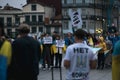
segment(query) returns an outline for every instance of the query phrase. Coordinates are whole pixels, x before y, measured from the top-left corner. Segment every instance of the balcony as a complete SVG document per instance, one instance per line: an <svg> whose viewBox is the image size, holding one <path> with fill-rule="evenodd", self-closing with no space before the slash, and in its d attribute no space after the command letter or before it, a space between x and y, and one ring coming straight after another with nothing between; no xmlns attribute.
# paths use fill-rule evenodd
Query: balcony
<svg viewBox="0 0 120 80"><path fill-rule="evenodd" d="M20 22L16 22L18 23L5 23L4 26L8 28L12 28L17 27L20 25Z"/></svg>
<svg viewBox="0 0 120 80"><path fill-rule="evenodd" d="M29 25L44 25L44 22L39 22L35 21L37 22L24 22L27 23Z"/></svg>
<svg viewBox="0 0 120 80"><path fill-rule="evenodd" d="M75 4L62 4L62 7L65 8L81 8L79 7L83 8L82 7L95 8L100 8L100 9L104 7L105 7L105 3L94 3L96 4L92 3L77 3Z"/></svg>

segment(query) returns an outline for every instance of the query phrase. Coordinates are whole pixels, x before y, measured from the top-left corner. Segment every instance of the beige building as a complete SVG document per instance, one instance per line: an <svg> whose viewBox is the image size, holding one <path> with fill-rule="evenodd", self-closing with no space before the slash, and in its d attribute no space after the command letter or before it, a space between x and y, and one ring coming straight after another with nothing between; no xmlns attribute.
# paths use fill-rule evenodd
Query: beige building
<svg viewBox="0 0 120 80"><path fill-rule="evenodd" d="M6 4L6 6L2 9L0 11L0 21L2 21L3 22L5 27L5 31L9 36L14 37L15 37L15 36L17 33L17 27L18 27L20 23L28 23L26 24L30 25L30 30L31 34L37 34L41 32L47 32L52 33L50 32L54 30L45 29L48 28L44 25L47 25L52 24L50 20L55 17L55 9L52 7L39 3L34 3L30 4L32 3L24 5L22 10L20 9L15 8L9 5L10 4Z"/></svg>

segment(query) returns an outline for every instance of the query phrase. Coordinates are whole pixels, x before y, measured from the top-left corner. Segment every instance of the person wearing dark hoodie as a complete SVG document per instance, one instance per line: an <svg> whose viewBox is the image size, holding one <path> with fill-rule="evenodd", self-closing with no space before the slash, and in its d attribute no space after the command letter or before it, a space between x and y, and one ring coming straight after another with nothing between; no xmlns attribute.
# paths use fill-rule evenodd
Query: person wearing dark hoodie
<svg viewBox="0 0 120 80"><path fill-rule="evenodd" d="M9 68L9 72L8 76L9 74L8 80L37 80L37 77L39 73L39 63L41 50L40 52L40 46L39 42L32 37L28 36L28 34L30 30L29 25L25 24L21 24L18 29L19 31L19 33L20 37L15 40L12 44L12 57L11 64Z"/></svg>

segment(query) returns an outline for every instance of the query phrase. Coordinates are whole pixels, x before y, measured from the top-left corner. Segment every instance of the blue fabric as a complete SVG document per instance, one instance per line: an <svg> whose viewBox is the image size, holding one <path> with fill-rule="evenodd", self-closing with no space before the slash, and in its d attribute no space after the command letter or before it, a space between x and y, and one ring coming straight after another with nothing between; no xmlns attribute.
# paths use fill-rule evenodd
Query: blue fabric
<svg viewBox="0 0 120 80"><path fill-rule="evenodd" d="M112 46L114 47L116 43L116 42L120 40L120 37L118 36L114 36L116 37L112 36L110 37L109 35L108 39L112 42Z"/></svg>
<svg viewBox="0 0 120 80"><path fill-rule="evenodd" d="M120 55L120 41L118 41L115 45L113 52L113 54L111 55L115 56Z"/></svg>
<svg viewBox="0 0 120 80"><path fill-rule="evenodd" d="M65 45L68 46L69 46L69 45L74 43L74 38L72 36L71 38L65 37L64 42L65 40Z"/></svg>
<svg viewBox="0 0 120 80"><path fill-rule="evenodd" d="M0 55L0 80L6 80L6 76L7 64L7 58L4 56Z"/></svg>

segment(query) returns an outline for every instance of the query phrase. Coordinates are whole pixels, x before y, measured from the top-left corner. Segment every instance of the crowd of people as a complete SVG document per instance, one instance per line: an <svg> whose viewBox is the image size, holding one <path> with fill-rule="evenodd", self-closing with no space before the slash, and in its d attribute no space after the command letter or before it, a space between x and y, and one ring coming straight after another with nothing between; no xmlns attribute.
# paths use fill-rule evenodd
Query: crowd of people
<svg viewBox="0 0 120 80"><path fill-rule="evenodd" d="M110 54L114 53L113 58L114 56L114 60L119 60L118 57L116 59L116 54L118 54L119 48L116 48L120 45L115 45L120 39L120 35L119 37L118 32L109 34L105 37L104 38L102 34L91 34L81 29L76 30L73 34L69 32L63 36L64 35L58 35L60 34L55 31L53 32L52 35L46 33L40 34L42 35L38 37L34 36L35 37L31 36L28 35L30 31L29 25L25 24L25 23L20 25L18 29L19 33L16 39L12 40L5 35L4 31L4 27L2 23L0 21L0 80L37 80L37 77L39 73L39 64L42 64L42 69L45 70L51 70L51 67L57 68L61 68L62 66L62 58L64 61L64 66L68 71L69 74L67 74L66 79L68 80L79 79L76 75L77 74L83 75L79 78L82 80L86 80L88 79L89 69L94 67L97 69L103 70L105 66L105 54L104 54L106 50L110 50L109 53ZM94 47L101 48L101 49L98 53L97 67L96 68L93 62L95 60L93 52L90 47ZM63 55L61 55L65 53L65 57L63 59ZM112 62L113 61L109 61L110 66ZM113 62L114 64L116 63L114 62Z"/></svg>

